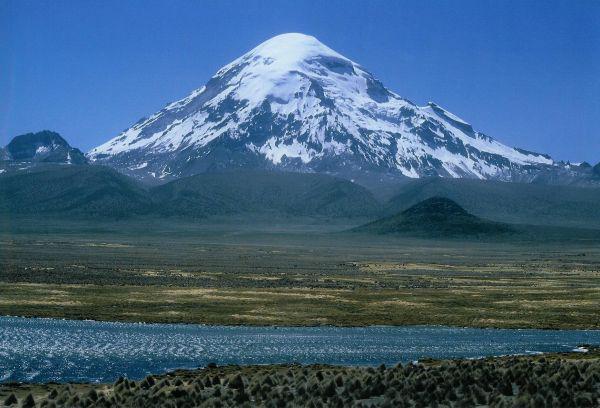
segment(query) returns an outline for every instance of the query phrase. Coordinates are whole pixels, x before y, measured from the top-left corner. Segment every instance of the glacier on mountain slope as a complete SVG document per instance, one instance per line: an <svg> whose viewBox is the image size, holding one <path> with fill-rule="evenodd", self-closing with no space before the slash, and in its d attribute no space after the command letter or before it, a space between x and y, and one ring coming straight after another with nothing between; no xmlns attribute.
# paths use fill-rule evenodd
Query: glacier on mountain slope
<svg viewBox="0 0 600 408"><path fill-rule="evenodd" d="M324 171L343 174L344 168L377 170L397 173L410 177L433 176L512 180L536 166L553 165L551 157L506 146L472 128L468 123L433 103L420 107L388 90L365 69L324 45L314 37L292 33L275 36L219 70L208 83L185 98L168 105L159 112L139 122L116 137L90 151L88 155L92 160L106 163L133 173L141 171L159 178L171 178L215 168L252 166L277 167L302 171Z"/></svg>

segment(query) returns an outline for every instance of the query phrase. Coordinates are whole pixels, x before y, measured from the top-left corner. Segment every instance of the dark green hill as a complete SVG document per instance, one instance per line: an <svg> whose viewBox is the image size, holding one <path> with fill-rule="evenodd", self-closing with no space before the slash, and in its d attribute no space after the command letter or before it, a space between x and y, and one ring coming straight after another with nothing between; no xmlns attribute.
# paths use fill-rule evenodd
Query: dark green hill
<svg viewBox="0 0 600 408"><path fill-rule="evenodd" d="M486 181L463 179L450 179L433 178L429 179L412 180L399 187L396 194L387 202L386 214L394 214L428 198L437 196L451 199L474 215L491 220L508 223L562 226L588 228L600 228L600 188L592 188Z"/></svg>
<svg viewBox="0 0 600 408"><path fill-rule="evenodd" d="M176 180L167 184L152 188L151 193L157 204L156 211L162 215L199 217L209 215L221 215L245 213L273 213L297 216L360 217L372 217L381 212L381 206L369 191L363 187L348 181L325 175L281 172L228 172L230 173L203 174Z"/></svg>
<svg viewBox="0 0 600 408"><path fill-rule="evenodd" d="M148 189L135 180L104 166L44 164L25 170L8 172L0 175L0 212L16 216L22 215L39 216L92 216L123 217L140 215L161 217L172 216L199 218L213 215L258 214L289 216L315 216L336 218L359 217L374 217L380 213L382 207L365 188L347 181L324 175L291 173L269 173L265 172L205 174L181 179Z"/></svg>
<svg viewBox="0 0 600 408"><path fill-rule="evenodd" d="M147 192L132 180L109 168L101 166L77 165L45 165L36 167L28 171L13 172L0 175L0 212L16 215L28 214L43 217L49 215L103 216L120 217L146 213L151 209Z"/></svg>
<svg viewBox="0 0 600 408"><path fill-rule="evenodd" d="M382 234L393 234L414 235L433 238L493 236L515 232L509 225L490 221L479 218L469 213L452 200L441 197L431 197L395 215L378 220L356 228L352 231Z"/></svg>
<svg viewBox="0 0 600 408"><path fill-rule="evenodd" d="M150 188L107 167L92 165L66 165L40 163L25 170L19 170L19 166L0 174L0 212L16 215L25 214L40 216L51 214L67 216L101 216L118 217L142 215L155 216L205 217L214 215L255 214L277 215L285 217L306 216L375 219L385 215L396 214L428 198L436 196L450 198L475 217L513 224L529 224L600 229L600 189L468 180L442 179L411 180L398 187L397 192L384 208L367 189L355 183L323 174L313 174L270 172L249 172L209 173L176 180L166 184Z"/></svg>

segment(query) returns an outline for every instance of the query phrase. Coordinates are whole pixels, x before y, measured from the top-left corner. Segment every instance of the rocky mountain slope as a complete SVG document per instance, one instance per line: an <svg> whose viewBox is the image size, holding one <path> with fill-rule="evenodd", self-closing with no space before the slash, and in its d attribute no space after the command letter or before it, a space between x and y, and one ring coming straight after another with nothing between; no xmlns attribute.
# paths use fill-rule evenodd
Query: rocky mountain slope
<svg viewBox="0 0 600 408"><path fill-rule="evenodd" d="M86 157L79 149L71 147L68 142L57 133L51 131L45 130L40 132L24 134L14 137L8 145L0 151L0 160L24 163L51 163L74 164L83 164L87 163Z"/></svg>

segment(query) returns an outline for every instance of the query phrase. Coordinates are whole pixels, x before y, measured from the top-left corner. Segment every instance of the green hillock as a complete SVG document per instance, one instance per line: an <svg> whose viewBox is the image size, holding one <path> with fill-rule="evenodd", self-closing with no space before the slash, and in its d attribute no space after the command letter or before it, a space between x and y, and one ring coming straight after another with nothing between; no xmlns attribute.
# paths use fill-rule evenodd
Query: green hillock
<svg viewBox="0 0 600 408"><path fill-rule="evenodd" d="M452 200L442 197L431 197L397 214L383 218L356 228L352 231L382 234L398 234L415 235L429 237L457 237L501 235L513 232L512 228L505 224L484 220L469 213Z"/></svg>

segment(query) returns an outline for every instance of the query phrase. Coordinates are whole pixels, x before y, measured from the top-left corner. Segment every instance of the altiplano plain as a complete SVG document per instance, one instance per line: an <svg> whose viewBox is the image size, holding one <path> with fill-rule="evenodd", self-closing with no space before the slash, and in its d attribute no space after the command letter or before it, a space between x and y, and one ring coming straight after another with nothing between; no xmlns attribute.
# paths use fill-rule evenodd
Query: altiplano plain
<svg viewBox="0 0 600 408"><path fill-rule="evenodd" d="M305 223L282 227L274 223L216 225L209 222L132 223L127 221L98 224L91 230L79 221L52 222L30 227L46 233L30 234L26 223L2 239L3 250L0 271L0 314L7 315L126 321L269 325L406 325L431 324L480 327L557 328L600 328L597 306L600 302L600 244L592 238L586 237L566 243L551 240L517 242L458 240L433 241L398 237L344 233L348 226L341 224L324 227L313 219ZM149 232L140 237L141 229Z"/></svg>

